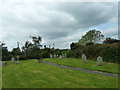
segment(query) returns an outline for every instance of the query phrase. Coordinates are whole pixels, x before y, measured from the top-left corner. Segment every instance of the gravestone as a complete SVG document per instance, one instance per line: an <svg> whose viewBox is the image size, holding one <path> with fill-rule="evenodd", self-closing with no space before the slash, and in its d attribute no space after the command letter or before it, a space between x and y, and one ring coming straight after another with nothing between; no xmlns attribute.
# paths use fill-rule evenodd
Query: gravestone
<svg viewBox="0 0 120 90"><path fill-rule="evenodd" d="M63 53L62 56L63 59L65 57Z"/></svg>
<svg viewBox="0 0 120 90"><path fill-rule="evenodd" d="M17 60L16 64L19 64L19 56L15 57L17 58Z"/></svg>
<svg viewBox="0 0 120 90"><path fill-rule="evenodd" d="M85 54L82 54L82 60L84 64L87 63L87 58Z"/></svg>
<svg viewBox="0 0 120 90"><path fill-rule="evenodd" d="M56 54L54 54L54 58L56 58Z"/></svg>
<svg viewBox="0 0 120 90"><path fill-rule="evenodd" d="M100 55L98 58L97 56L97 64L98 66L102 66L103 64L103 59Z"/></svg>
<svg viewBox="0 0 120 90"><path fill-rule="evenodd" d="M67 54L65 52L65 58L67 58Z"/></svg>
<svg viewBox="0 0 120 90"><path fill-rule="evenodd" d="M13 56L11 59L11 63L14 63L15 59Z"/></svg>
<svg viewBox="0 0 120 90"><path fill-rule="evenodd" d="M60 55L55 56L58 58L59 56Z"/></svg>
<svg viewBox="0 0 120 90"><path fill-rule="evenodd" d="M59 57L59 58L61 61L63 57L62 56L61 54Z"/></svg>
<svg viewBox="0 0 120 90"><path fill-rule="evenodd" d="M50 56L51 60L53 57L53 55L51 53Z"/></svg>

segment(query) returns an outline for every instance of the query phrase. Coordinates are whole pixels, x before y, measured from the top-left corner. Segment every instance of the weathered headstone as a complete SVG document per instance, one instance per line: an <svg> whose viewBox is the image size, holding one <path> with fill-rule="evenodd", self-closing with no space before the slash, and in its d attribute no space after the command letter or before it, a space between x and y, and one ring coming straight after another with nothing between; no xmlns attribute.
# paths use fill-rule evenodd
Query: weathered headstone
<svg viewBox="0 0 120 90"><path fill-rule="evenodd" d="M11 63L14 63L15 59L13 56L11 59Z"/></svg>
<svg viewBox="0 0 120 90"><path fill-rule="evenodd" d="M65 58L67 58L67 54L65 52Z"/></svg>
<svg viewBox="0 0 120 90"><path fill-rule="evenodd" d="M54 54L54 58L56 58L56 54Z"/></svg>
<svg viewBox="0 0 120 90"><path fill-rule="evenodd" d="M16 64L19 64L19 56L15 57L17 58L17 60Z"/></svg>
<svg viewBox="0 0 120 90"><path fill-rule="evenodd" d="M97 64L98 66L102 66L103 64L103 59L100 55L98 58L97 56Z"/></svg>
<svg viewBox="0 0 120 90"><path fill-rule="evenodd" d="M59 56L60 55L56 55L57 59Z"/></svg>
<svg viewBox="0 0 120 90"><path fill-rule="evenodd" d="M62 56L63 59L65 57L63 53Z"/></svg>
<svg viewBox="0 0 120 90"><path fill-rule="evenodd" d="M53 57L53 55L51 53L50 56L51 60Z"/></svg>
<svg viewBox="0 0 120 90"><path fill-rule="evenodd" d="M84 64L87 63L87 58L85 54L82 54L82 60Z"/></svg>
<svg viewBox="0 0 120 90"><path fill-rule="evenodd" d="M59 58L61 61L63 57L62 56L61 54L59 57Z"/></svg>

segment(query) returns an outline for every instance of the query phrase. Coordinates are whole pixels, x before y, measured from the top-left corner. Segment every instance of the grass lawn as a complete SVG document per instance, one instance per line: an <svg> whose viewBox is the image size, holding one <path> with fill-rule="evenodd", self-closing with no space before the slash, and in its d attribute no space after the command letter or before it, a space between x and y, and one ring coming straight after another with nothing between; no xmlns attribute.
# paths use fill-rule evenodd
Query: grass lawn
<svg viewBox="0 0 120 90"><path fill-rule="evenodd" d="M118 73L118 64L114 63L103 62L103 66L97 66L97 62L92 60L88 60L87 64L83 64L82 60L81 59L73 58L65 58L61 60L59 58L55 59L50 59L48 58L43 61L48 61L49 62L58 64L63 65L75 67L87 69L91 70L95 70L104 72L113 73L115 74L120 73L119 71Z"/></svg>
<svg viewBox="0 0 120 90"><path fill-rule="evenodd" d="M20 61L20 64L16 65L17 64L12 64L5 66L3 66L2 71L3 78L2 83L3 88L118 88L118 78L115 78L107 76L94 74L80 71L68 69L66 68L62 68L50 65L43 63L38 63L37 60L33 59L34 60L30 60Z"/></svg>

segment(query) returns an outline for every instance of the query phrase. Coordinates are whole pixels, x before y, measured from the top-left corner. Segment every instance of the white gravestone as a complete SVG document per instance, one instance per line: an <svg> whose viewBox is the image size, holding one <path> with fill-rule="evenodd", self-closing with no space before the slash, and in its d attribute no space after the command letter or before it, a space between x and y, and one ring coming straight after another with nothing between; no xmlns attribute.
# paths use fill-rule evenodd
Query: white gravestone
<svg viewBox="0 0 120 90"><path fill-rule="evenodd" d="M12 64L13 62L14 64L15 59L13 56L11 59Z"/></svg>
<svg viewBox="0 0 120 90"><path fill-rule="evenodd" d="M84 64L87 63L87 58L85 54L82 54L82 59Z"/></svg>
<svg viewBox="0 0 120 90"><path fill-rule="evenodd" d="M100 55L98 58L97 56L97 62L98 66L102 66L103 64L103 59Z"/></svg>

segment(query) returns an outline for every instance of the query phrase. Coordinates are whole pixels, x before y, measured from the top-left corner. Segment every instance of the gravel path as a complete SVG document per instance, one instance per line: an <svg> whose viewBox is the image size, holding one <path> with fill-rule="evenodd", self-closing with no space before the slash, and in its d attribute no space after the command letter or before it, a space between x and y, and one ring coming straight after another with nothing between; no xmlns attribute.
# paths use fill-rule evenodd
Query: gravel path
<svg viewBox="0 0 120 90"><path fill-rule="evenodd" d="M49 62L43 61L45 63L56 66L64 68L69 68L70 69L77 70L85 72L87 72L95 74L104 75L113 77L120 78L120 76L116 74L105 73L97 71L93 71L81 68L77 68L73 67L60 65L58 64L54 64Z"/></svg>

